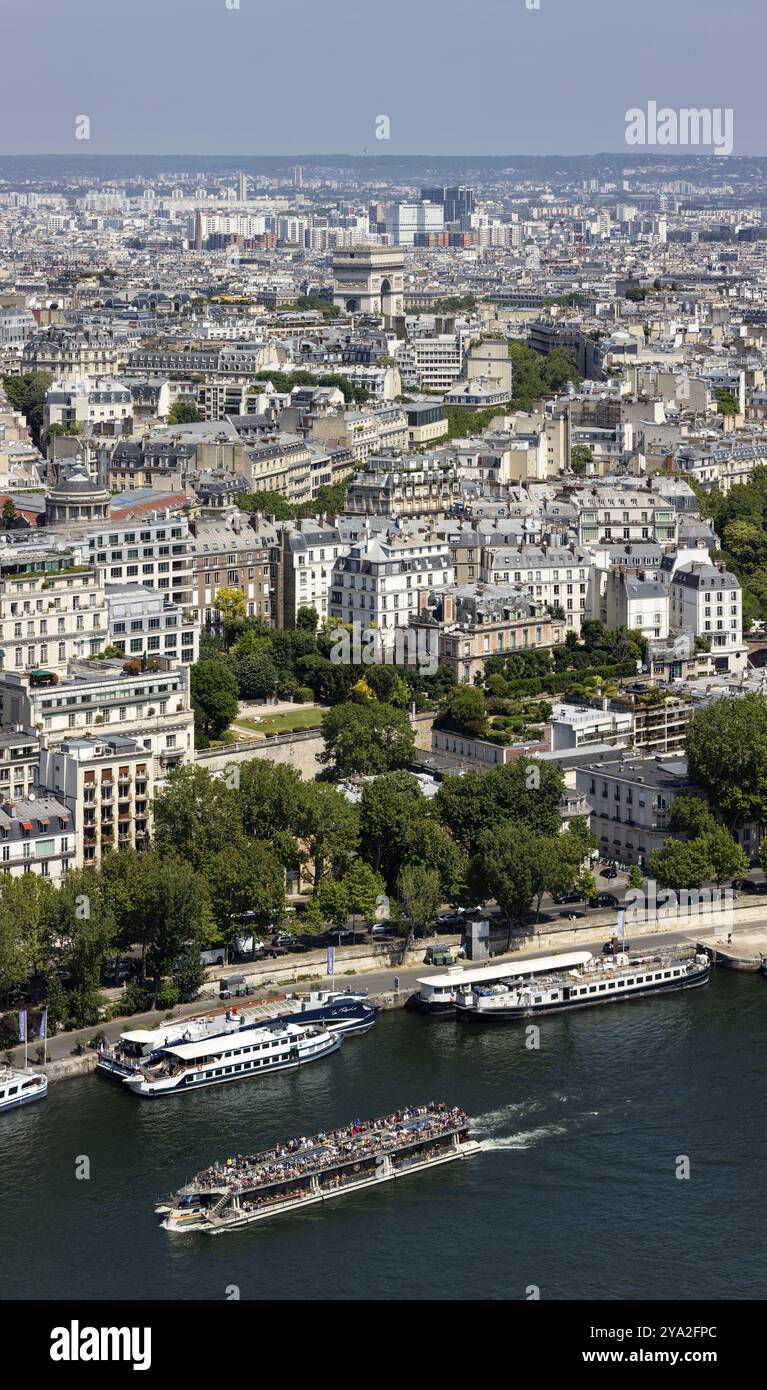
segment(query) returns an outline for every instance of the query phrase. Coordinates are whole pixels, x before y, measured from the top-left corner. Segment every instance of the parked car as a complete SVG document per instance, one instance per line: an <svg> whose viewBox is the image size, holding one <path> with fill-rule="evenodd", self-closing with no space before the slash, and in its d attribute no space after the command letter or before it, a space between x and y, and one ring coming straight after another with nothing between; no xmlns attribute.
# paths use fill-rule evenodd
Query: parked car
<svg viewBox="0 0 767 1390"><path fill-rule="evenodd" d="M606 879L610 880L615 879L618 875L617 869L613 866L609 866L601 871L601 876Z"/></svg>
<svg viewBox="0 0 767 1390"><path fill-rule="evenodd" d="M630 949L630 942L615 935L603 945L603 953L607 955L614 955L623 952L629 953Z"/></svg>
<svg viewBox="0 0 767 1390"><path fill-rule="evenodd" d="M583 903L584 899L583 894L576 892L570 892L559 896L555 896L553 900L556 905L563 905Z"/></svg>
<svg viewBox="0 0 767 1390"><path fill-rule="evenodd" d="M619 908L619 898L614 894L609 892L601 891L589 900L589 906L593 908Z"/></svg>
<svg viewBox="0 0 767 1390"><path fill-rule="evenodd" d="M118 958L105 964L102 974L102 984L106 987L113 987L121 985L129 981L138 974L138 962L130 958Z"/></svg>

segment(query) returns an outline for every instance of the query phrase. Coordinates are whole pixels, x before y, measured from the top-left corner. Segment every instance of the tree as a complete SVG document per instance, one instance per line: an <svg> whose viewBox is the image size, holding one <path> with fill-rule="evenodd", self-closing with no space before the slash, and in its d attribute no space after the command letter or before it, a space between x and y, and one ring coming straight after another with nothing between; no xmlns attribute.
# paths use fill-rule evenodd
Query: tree
<svg viewBox="0 0 767 1390"><path fill-rule="evenodd" d="M343 878L343 885L346 892L350 915L361 917L368 926L375 920L375 914L378 902L384 891L384 884L381 876L359 857L352 862Z"/></svg>
<svg viewBox="0 0 767 1390"><path fill-rule="evenodd" d="M743 876L749 872L749 861L741 846L737 844L724 826L717 825L703 835L702 839L704 851L708 856L710 867L710 877L719 885L730 879Z"/></svg>
<svg viewBox="0 0 767 1390"><path fill-rule="evenodd" d="M319 761L331 769L336 777L347 777L354 774L376 775L395 768L407 766L413 760L415 749L414 733L406 713L392 706L378 702L362 705L347 701L328 711L323 718L321 728L325 748L319 755Z"/></svg>
<svg viewBox="0 0 767 1390"><path fill-rule="evenodd" d="M34 443L38 448L40 444L46 394L53 381L53 376L50 372L40 371L17 376L4 376L2 380L5 394L12 408L24 415Z"/></svg>
<svg viewBox="0 0 767 1390"><path fill-rule="evenodd" d="M189 403L182 401L176 401L171 407L167 416L167 424L180 424L198 422L202 419L200 412L197 407Z"/></svg>
<svg viewBox="0 0 767 1390"><path fill-rule="evenodd" d="M744 696L717 700L696 713L687 726L686 747L690 777L706 794L730 829L752 823L767 824L767 702L763 695L750 693Z"/></svg>
<svg viewBox="0 0 767 1390"><path fill-rule="evenodd" d="M643 890L644 880L641 868L638 865L632 864L629 869L627 885L628 888L637 891Z"/></svg>
<svg viewBox="0 0 767 1390"><path fill-rule="evenodd" d="M538 894L545 886L542 877L536 835L526 827L503 822L483 831L470 868L470 884L480 900L487 901L494 898L509 921L509 944L513 924L521 922Z"/></svg>
<svg viewBox="0 0 767 1390"><path fill-rule="evenodd" d="M683 834L690 838L696 838L715 828L715 819L705 799L699 796L681 794L674 798L669 819L669 829L676 835Z"/></svg>
<svg viewBox="0 0 767 1390"><path fill-rule="evenodd" d="M296 625L298 629L312 633L316 632L319 622L319 615L316 609L312 607L303 606L298 609L296 616Z"/></svg>
<svg viewBox="0 0 767 1390"><path fill-rule="evenodd" d="M210 895L212 910L221 938L227 940L242 931L242 920L247 914L254 913L254 927L262 927L280 920L285 908L285 870L267 843L254 840L244 840L220 851L206 864L204 872Z"/></svg>
<svg viewBox="0 0 767 1390"><path fill-rule="evenodd" d="M588 465L591 461L593 457L593 450L590 446L582 445L575 445L571 447L570 456L570 467L572 472L577 475L582 476L586 474L588 470Z"/></svg>
<svg viewBox="0 0 767 1390"><path fill-rule="evenodd" d="M25 524L23 519L17 511L15 504L12 498L8 497L4 501L0 518L0 525L3 530L16 529Z"/></svg>
<svg viewBox="0 0 767 1390"><path fill-rule="evenodd" d="M274 694L278 683L278 673L274 663L267 651L255 651L234 659L234 672L240 698L244 700L255 700L265 698Z"/></svg>
<svg viewBox="0 0 767 1390"><path fill-rule="evenodd" d="M375 869L381 871L391 891L401 867L406 858L420 819L427 814L427 806L418 782L412 773L402 769L383 774L363 786L360 804L360 828L362 853Z"/></svg>
<svg viewBox="0 0 767 1390"><path fill-rule="evenodd" d="M179 858L195 869L203 868L213 856L237 843L242 835L242 815L236 794L223 779L214 777L203 766L185 765L172 771L153 803L155 847L161 856ZM137 866L139 878L143 870L145 857L141 856Z"/></svg>
<svg viewBox="0 0 767 1390"><path fill-rule="evenodd" d="M396 888L397 914L405 928L405 938L402 953L403 961L418 929L423 929L434 919L440 903L440 880L438 870L419 864L407 864L402 869L397 879Z"/></svg>
<svg viewBox="0 0 767 1390"><path fill-rule="evenodd" d="M324 874L330 869L337 874L344 871L349 864L359 842L359 811L346 798L340 790L331 784L305 783L301 823L299 833L306 846L308 859L312 866L315 893Z"/></svg>
<svg viewBox="0 0 767 1390"><path fill-rule="evenodd" d="M702 839L680 841L669 838L662 849L653 851L650 855L648 863L651 874L661 885L675 890L699 888L705 879L711 877L712 867L706 847Z"/></svg>
<svg viewBox="0 0 767 1390"><path fill-rule="evenodd" d="M176 858L164 858L152 850L142 855L138 899L134 907L134 916L142 941L146 942L147 973L152 978L155 1001L159 992L162 978L167 975L172 977L177 967L185 974L187 953L199 955L201 949L217 938L206 881L189 863Z"/></svg>
<svg viewBox="0 0 767 1390"><path fill-rule="evenodd" d="M35 874L24 874L19 877L9 875L0 877L0 988L5 990L22 983L30 973L38 973L49 964L53 951L53 939L50 929L50 918L55 891L50 882Z"/></svg>
<svg viewBox="0 0 767 1390"><path fill-rule="evenodd" d="M71 976L70 1001L70 1016L77 1027L98 1022L101 999L99 991L100 976L116 935L116 925L108 898L103 889L99 875L92 869L71 870L50 904L50 930L58 962Z"/></svg>
<svg viewBox="0 0 767 1390"><path fill-rule="evenodd" d="M598 890L597 881L592 871L584 868L580 871L575 880L572 888L577 892L588 902L595 897ZM640 877L640 885L630 884L629 886L636 887L641 885L641 874Z"/></svg>
<svg viewBox="0 0 767 1390"><path fill-rule="evenodd" d="M197 661L191 670L191 702L195 717L195 728L206 740L219 737L228 727L239 711L239 692L235 676L221 661Z"/></svg>
<svg viewBox="0 0 767 1390"><path fill-rule="evenodd" d="M448 693L437 721L438 726L474 736L480 736L486 732L487 725L484 695L478 688L466 685L458 685Z"/></svg>
<svg viewBox="0 0 767 1390"><path fill-rule="evenodd" d="M247 617L247 601L243 592L238 588L231 586L222 586L217 591L215 598L215 609L221 613L225 626L232 627L242 622Z"/></svg>

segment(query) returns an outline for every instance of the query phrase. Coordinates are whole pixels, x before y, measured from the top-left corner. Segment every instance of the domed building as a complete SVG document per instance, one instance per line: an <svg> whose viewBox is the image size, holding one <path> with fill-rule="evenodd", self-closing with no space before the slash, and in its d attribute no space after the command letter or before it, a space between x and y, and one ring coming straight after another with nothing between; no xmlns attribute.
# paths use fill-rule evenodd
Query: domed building
<svg viewBox="0 0 767 1390"><path fill-rule="evenodd" d="M83 464L75 463L68 471L66 475L46 496L46 525L69 524L108 520L110 511L110 493L99 484L94 482Z"/></svg>

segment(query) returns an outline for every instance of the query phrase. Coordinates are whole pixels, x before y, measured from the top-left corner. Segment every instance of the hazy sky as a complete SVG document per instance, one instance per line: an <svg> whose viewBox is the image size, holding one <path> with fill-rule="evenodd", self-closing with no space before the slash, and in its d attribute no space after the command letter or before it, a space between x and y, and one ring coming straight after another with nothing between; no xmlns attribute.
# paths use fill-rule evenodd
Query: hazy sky
<svg viewBox="0 0 767 1390"><path fill-rule="evenodd" d="M626 110L645 106L733 108L735 154L767 154L765 67L767 59L767 0L540 0L536 10L525 0L242 0L189 0L0 0L0 153L63 152L180 154L359 153L586 153L623 150ZM76 116L91 118L90 142L75 140ZM390 141L376 140L375 121L380 114L390 118Z"/></svg>

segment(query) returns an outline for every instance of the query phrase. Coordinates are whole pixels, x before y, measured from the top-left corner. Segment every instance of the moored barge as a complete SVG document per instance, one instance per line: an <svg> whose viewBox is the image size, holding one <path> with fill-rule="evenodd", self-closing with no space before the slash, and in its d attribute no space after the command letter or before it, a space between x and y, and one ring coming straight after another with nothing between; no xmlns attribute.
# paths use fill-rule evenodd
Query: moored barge
<svg viewBox="0 0 767 1390"><path fill-rule="evenodd" d="M482 1146L470 1137L468 1116L458 1108L449 1108L443 1103L430 1103L366 1121L357 1120L338 1130L276 1144L269 1150L250 1155L240 1155L212 1165L154 1209L164 1217L161 1227L173 1233L200 1232L214 1233L235 1229L283 1212L289 1212L478 1153Z"/></svg>
<svg viewBox="0 0 767 1390"><path fill-rule="evenodd" d="M687 957L667 951L634 957L621 953L598 959L591 958L575 968L509 978L494 983L482 982L455 992L455 1009L458 1019L466 1022L505 1023L525 1018L699 987L708 983L712 966L708 953L701 951Z"/></svg>

